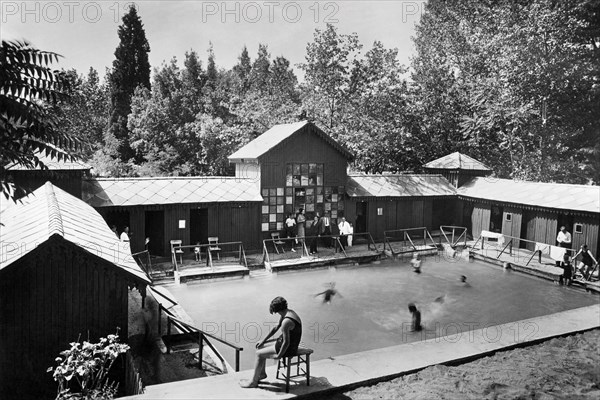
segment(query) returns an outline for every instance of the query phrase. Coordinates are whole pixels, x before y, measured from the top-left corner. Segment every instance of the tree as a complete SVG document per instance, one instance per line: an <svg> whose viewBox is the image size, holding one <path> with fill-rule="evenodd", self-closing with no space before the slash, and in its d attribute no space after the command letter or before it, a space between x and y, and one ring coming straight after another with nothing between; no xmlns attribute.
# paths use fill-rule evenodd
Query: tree
<svg viewBox="0 0 600 400"><path fill-rule="evenodd" d="M356 33L348 35L338 34L337 30L332 24L328 24L325 30L315 29L313 42L308 44L306 50L306 63L298 65L305 73L305 85L303 89L303 104L308 117L315 120L335 134L339 122L338 118L343 114L344 99L348 94L350 86L351 71L357 56L362 46L359 42Z"/></svg>
<svg viewBox="0 0 600 400"><path fill-rule="evenodd" d="M442 139L433 141L435 156L443 155L448 148L462 149L491 166L499 176L535 180L585 183L599 178L593 176L593 145L600 140L600 130L597 123L597 105L600 101L598 85L599 80L600 5L597 1L559 2L549 0L476 2L464 0L453 2L433 0L428 3L417 30L415 41L417 55L413 60L416 104L421 105L415 110L423 122L414 124L414 131L425 137Z"/></svg>
<svg viewBox="0 0 600 400"><path fill-rule="evenodd" d="M141 19L138 15L136 8L132 5L122 20L123 24L119 26L118 33L120 42L115 52L115 59L113 63L113 68L110 74L111 108L110 124L106 141L107 145L109 145L114 156L123 162L127 162L134 154L129 143L129 132L127 128L127 118L131 110L131 99L135 90L139 86L150 89L150 65L148 59L150 48L146 38Z"/></svg>
<svg viewBox="0 0 600 400"><path fill-rule="evenodd" d="M51 64L58 61L60 56L56 53L37 50L25 41L3 41L0 50L0 129L2 137L2 144L0 152L0 169L1 191L8 198L16 199L21 197L27 192L27 188L17 187L10 180L6 167L12 164L19 164L29 168L45 167L35 152L43 153L58 160L74 160L73 152L79 149L79 141L74 137L58 129L58 120L49 110L49 106L57 103L59 99L67 97L64 92L65 78L61 72L49 69Z"/></svg>

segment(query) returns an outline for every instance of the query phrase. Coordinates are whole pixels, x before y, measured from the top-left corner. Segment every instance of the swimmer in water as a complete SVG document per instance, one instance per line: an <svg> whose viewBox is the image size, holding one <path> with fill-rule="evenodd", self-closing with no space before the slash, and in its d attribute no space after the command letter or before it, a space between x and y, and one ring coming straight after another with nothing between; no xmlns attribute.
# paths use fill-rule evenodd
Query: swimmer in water
<svg viewBox="0 0 600 400"><path fill-rule="evenodd" d="M332 299L335 295L340 295L338 296L343 297L335 288L335 282L331 282L327 285L330 287L326 290L322 292L315 295L315 297L317 297L321 295L323 295L323 304L330 304Z"/></svg>
<svg viewBox="0 0 600 400"><path fill-rule="evenodd" d="M460 281L463 285L464 287L468 287L472 286L467 282L467 277L465 275L461 275Z"/></svg>
<svg viewBox="0 0 600 400"><path fill-rule="evenodd" d="M417 253L415 253L414 252L413 257L410 263L411 263L413 270L414 273L420 274L421 272L421 264L422 262Z"/></svg>
<svg viewBox="0 0 600 400"><path fill-rule="evenodd" d="M413 303L409 303L408 308L412 316L412 322L411 327L412 331L421 331L423 328L421 324L421 314L420 312Z"/></svg>

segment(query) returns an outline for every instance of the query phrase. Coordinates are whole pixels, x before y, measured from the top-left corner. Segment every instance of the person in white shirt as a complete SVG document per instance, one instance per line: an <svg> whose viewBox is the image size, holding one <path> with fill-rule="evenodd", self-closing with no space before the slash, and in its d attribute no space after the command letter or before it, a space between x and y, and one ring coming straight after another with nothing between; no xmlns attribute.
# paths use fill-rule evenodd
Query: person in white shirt
<svg viewBox="0 0 600 400"><path fill-rule="evenodd" d="M348 242L347 240L348 236L351 232L350 228L350 224L346 221L345 217L342 217L340 222L339 222L338 226L340 233L340 242L342 246L342 248L344 248L348 246Z"/></svg>
<svg viewBox="0 0 600 400"><path fill-rule="evenodd" d="M571 246L571 234L567 231L565 226L561 226L560 230L557 236L558 247L566 248L570 248ZM556 262L556 266L559 267L561 263L561 262L557 260Z"/></svg>
<svg viewBox="0 0 600 400"><path fill-rule="evenodd" d="M572 247L571 246L571 234L566 230L565 226L561 226L560 230L557 236L557 240L558 244L559 247L568 248Z"/></svg>
<svg viewBox="0 0 600 400"><path fill-rule="evenodd" d="M286 236L289 239L294 238L296 235L295 231L296 225L296 221L293 214L291 212L285 222L285 226ZM291 251L293 252L297 251L294 248L294 240L290 240L291 246Z"/></svg>

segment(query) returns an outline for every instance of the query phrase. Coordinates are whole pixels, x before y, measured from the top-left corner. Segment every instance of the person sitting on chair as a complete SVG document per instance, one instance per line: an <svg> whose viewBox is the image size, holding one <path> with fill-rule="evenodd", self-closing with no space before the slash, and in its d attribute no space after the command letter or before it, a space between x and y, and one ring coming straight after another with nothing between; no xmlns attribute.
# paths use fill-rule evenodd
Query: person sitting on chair
<svg viewBox="0 0 600 400"><path fill-rule="evenodd" d="M267 358L276 359L293 356L297 353L301 338L302 332L302 324L299 316L292 310L288 309L287 301L282 297L276 297L271 302L269 309L271 314L279 313L280 317L278 325L270 331L268 335L260 342L255 346L257 347L254 373L251 380L244 380L240 382L240 386L244 388L257 388L260 381L267 378L265 367ZM281 334L274 343L270 339L281 327Z"/></svg>

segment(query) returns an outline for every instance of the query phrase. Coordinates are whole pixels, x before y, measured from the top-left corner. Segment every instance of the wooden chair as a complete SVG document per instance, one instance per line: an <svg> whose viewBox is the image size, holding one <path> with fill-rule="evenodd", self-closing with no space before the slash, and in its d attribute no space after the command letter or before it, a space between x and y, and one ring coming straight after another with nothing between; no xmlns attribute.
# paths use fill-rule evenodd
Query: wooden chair
<svg viewBox="0 0 600 400"><path fill-rule="evenodd" d="M217 237L209 237L208 240L209 245L208 250L211 251L215 251L217 255L218 260L220 260L220 255L221 249L219 246L218 241L219 243L219 238Z"/></svg>
<svg viewBox="0 0 600 400"><path fill-rule="evenodd" d="M285 252L284 248L285 242L281 240L279 232L275 232L270 234L273 241L273 244L278 255L279 253L280 255L279 246L284 254Z"/></svg>
<svg viewBox="0 0 600 400"><path fill-rule="evenodd" d="M304 347L299 347L296 355L279 359L277 369L276 379L284 379L286 382L286 393L289 393L289 388L290 378L301 376L306 378L306 382L307 386L310 386L310 356L313 352L312 349ZM295 374L291 371L292 367L296 367ZM280 373L283 377L280 378Z"/></svg>
<svg viewBox="0 0 600 400"><path fill-rule="evenodd" d="M180 264L183 265L182 256L184 252L179 246L183 245L182 244L182 240L172 240L170 241L172 257L173 264L175 264L177 255L179 255L180 259Z"/></svg>

